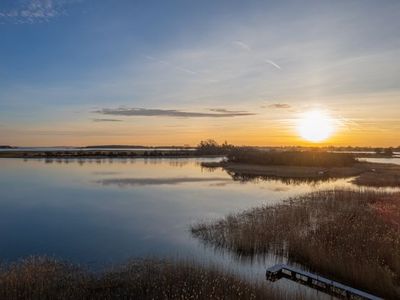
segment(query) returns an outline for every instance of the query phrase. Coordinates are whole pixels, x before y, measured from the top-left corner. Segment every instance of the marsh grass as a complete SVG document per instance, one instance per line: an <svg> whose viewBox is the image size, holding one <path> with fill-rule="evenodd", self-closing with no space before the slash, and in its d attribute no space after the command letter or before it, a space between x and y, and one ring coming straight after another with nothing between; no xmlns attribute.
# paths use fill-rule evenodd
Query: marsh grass
<svg viewBox="0 0 400 300"><path fill-rule="evenodd" d="M326 176L312 177L285 177L256 175L243 173L239 173L231 171L227 171L227 174L235 181L246 183L244 182L250 182L257 183L267 181L276 181L284 184L289 186L293 186L305 184L317 184L323 182L335 181L337 179Z"/></svg>
<svg viewBox="0 0 400 300"><path fill-rule="evenodd" d="M264 151L252 148L244 147L234 147L228 152L227 156L228 162L239 163L263 165L295 166L310 167L349 167L354 165L357 161L353 154L327 152L323 151Z"/></svg>
<svg viewBox="0 0 400 300"><path fill-rule="evenodd" d="M251 284L213 267L200 266L191 262L180 262L149 260L133 261L108 271L100 273L92 273L74 265L46 257L31 257L12 264L2 264L0 271L0 299L103 299L254 299L288 299L285 294L265 285L257 284ZM299 295L298 299L306 299Z"/></svg>
<svg viewBox="0 0 400 300"><path fill-rule="evenodd" d="M286 257L291 262L299 263L313 271L357 288L368 291L389 298L400 298L400 233L397 227L376 209L378 203L383 203L389 199L393 201L400 201L400 194L393 194L363 190L358 191L344 190L330 190L317 192L291 199L279 206L257 208L237 215L231 215L217 222L198 224L192 227L192 234L206 242L215 246L229 249L241 256L251 256L257 254L272 253ZM390 206L397 210L400 206Z"/></svg>
<svg viewBox="0 0 400 300"><path fill-rule="evenodd" d="M377 168L373 171L365 172L359 176L354 180L354 183L360 185L364 186L381 187L400 187L400 167L395 165L386 165L386 168Z"/></svg>

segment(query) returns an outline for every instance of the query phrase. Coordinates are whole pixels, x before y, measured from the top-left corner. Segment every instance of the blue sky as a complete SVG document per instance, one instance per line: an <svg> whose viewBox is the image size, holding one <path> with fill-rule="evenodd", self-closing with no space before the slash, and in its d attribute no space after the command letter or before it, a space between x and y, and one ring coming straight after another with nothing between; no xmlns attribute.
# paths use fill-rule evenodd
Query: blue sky
<svg viewBox="0 0 400 300"><path fill-rule="evenodd" d="M340 133L334 142L338 144L372 144L365 137L366 131L375 137L377 144L391 145L399 140L400 94L400 1L149 1L111 0L1 0L0 8L0 144L27 145L81 145L94 143L155 144L195 144L198 139L212 137L243 144L297 144L293 124L298 114L312 106L328 110L340 124Z"/></svg>

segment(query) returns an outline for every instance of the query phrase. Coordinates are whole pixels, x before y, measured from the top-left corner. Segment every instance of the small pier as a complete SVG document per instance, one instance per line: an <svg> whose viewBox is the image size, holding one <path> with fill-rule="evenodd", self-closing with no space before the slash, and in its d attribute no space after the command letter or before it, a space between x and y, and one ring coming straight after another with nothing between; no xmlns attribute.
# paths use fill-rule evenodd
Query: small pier
<svg viewBox="0 0 400 300"><path fill-rule="evenodd" d="M373 295L353 288L317 275L304 271L299 270L286 265L280 264L267 269L266 274L266 278L271 281L276 281L282 278L286 278L293 281L297 282L333 296L346 299L375 300L382 300L384 299Z"/></svg>

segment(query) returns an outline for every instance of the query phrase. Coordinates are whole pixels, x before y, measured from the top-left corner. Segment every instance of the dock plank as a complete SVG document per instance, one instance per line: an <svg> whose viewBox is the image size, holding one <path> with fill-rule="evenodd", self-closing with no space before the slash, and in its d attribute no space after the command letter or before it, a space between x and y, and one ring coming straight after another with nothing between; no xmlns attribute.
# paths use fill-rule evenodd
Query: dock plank
<svg viewBox="0 0 400 300"><path fill-rule="evenodd" d="M331 295L337 296L343 298L349 299L372 300L382 300L383 298L378 297L360 290L351 287L340 283L312 273L304 271L282 264L278 264L267 269L266 272L266 278L271 281L275 281L280 279L285 278L298 282L302 284L321 291Z"/></svg>

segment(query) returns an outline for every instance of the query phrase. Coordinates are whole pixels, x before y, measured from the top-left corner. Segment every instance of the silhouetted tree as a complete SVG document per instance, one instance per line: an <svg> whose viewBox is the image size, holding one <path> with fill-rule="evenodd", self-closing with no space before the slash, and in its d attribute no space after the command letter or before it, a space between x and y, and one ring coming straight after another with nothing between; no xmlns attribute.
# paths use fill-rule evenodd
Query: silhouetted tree
<svg viewBox="0 0 400 300"><path fill-rule="evenodd" d="M227 141L220 145L214 140L212 139L206 139L208 140L201 141L197 147L197 151L199 154L210 155L226 155L228 154L230 150L234 148L234 146L227 143Z"/></svg>
<svg viewBox="0 0 400 300"><path fill-rule="evenodd" d="M384 154L388 156L392 156L393 154L393 148L389 147L391 148L388 148L384 149Z"/></svg>

